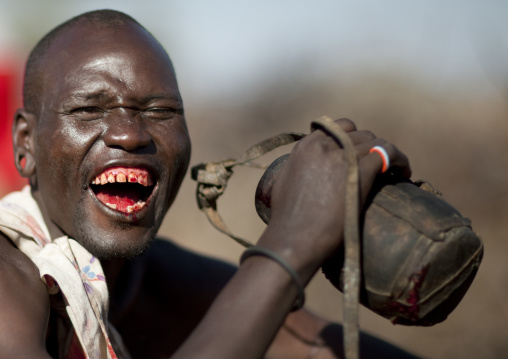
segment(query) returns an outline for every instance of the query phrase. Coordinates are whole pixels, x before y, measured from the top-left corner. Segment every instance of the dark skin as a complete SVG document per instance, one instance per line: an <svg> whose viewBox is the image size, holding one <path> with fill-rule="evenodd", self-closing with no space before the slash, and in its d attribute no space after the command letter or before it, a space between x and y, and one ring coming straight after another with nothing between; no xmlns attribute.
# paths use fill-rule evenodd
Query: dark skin
<svg viewBox="0 0 508 359"><path fill-rule="evenodd" d="M341 328L302 309L287 316L298 293L290 277L278 264L264 257L250 257L237 269L225 263L188 252L167 241L155 240L144 254L138 255L152 240L175 196L186 171L190 155L190 143L183 113L183 107L171 62L159 44L146 32L132 23L111 29L98 29L83 25L75 26L54 41L42 63L43 90L36 110L30 112L24 109L17 111L13 132L16 153L24 155L26 162L20 173L30 179L32 190L53 238L68 234L101 259L111 298L110 320L120 332L134 358L259 358L266 354L266 358L304 358L316 350L314 358L336 358L341 356ZM272 220L257 243L280 253L295 269L306 285L326 258L343 243L345 165L341 148L323 132L316 131L297 144L273 191ZM0 239L0 356L12 358L47 358L46 342L51 329L49 298L35 265L2 235ZM96 199L89 185L96 175L111 165L146 169L155 179L154 191L146 207L131 216L109 208ZM338 120L339 124L348 132L358 152L363 201L382 166L380 156L367 153L373 145L382 145L388 152L392 165L410 177L408 159L393 145L367 131L358 131L350 120ZM362 336L363 356L382 353L394 358L405 353L371 337ZM283 325L306 340L321 344L315 348L293 335Z"/></svg>

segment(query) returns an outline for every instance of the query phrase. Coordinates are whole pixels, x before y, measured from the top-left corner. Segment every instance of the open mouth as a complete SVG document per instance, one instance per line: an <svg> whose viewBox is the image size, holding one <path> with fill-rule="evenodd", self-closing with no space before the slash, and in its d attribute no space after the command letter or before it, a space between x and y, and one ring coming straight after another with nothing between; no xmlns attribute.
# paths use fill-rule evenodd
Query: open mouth
<svg viewBox="0 0 508 359"><path fill-rule="evenodd" d="M99 174L92 182L90 186L96 197L104 204L110 208L117 211L128 214L132 214L144 208L148 201L155 187L153 179L151 175L146 169L138 168L114 167L106 170Z"/></svg>

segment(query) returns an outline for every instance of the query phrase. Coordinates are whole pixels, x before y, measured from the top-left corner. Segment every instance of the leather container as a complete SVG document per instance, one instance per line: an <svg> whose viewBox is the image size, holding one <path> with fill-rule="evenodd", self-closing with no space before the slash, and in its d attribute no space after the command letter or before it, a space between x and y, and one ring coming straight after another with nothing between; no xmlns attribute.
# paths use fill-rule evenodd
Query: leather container
<svg viewBox="0 0 508 359"><path fill-rule="evenodd" d="M366 307L397 324L427 326L442 322L457 306L467 291L474 278L483 256L483 245L481 239L472 229L470 220L443 199L440 193L425 181L413 182L386 172L377 179L361 217L361 259L362 277L360 301ZM257 213L266 224L270 220L270 195L273 184L288 155L284 155L273 162L263 175L256 189L255 202ZM323 274L339 290L343 290L344 251L340 250L330 257L322 267Z"/></svg>

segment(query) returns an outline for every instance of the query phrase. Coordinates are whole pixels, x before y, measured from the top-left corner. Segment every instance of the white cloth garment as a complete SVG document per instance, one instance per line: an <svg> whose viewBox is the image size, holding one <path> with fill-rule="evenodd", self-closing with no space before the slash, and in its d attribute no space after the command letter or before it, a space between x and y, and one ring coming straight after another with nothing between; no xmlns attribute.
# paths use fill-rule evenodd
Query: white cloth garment
<svg viewBox="0 0 508 359"><path fill-rule="evenodd" d="M66 236L52 239L38 206L30 193L30 189L27 185L22 191L11 193L0 200L0 231L10 238L12 242L36 264L39 269L41 280L47 285L48 295L57 296L64 299L59 308L64 308L75 331L67 330L64 336L58 334L64 343L59 342L59 358L106 358L110 359L121 358L129 358L119 335L112 326L108 324L108 291L105 278L100 262L76 241Z"/></svg>

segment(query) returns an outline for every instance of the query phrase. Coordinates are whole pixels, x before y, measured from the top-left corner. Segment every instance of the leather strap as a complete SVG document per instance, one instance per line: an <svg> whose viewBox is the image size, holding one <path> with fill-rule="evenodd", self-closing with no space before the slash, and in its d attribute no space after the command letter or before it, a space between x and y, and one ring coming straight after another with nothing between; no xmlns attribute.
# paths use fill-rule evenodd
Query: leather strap
<svg viewBox="0 0 508 359"><path fill-rule="evenodd" d="M239 160L231 159L218 162L202 163L192 167L191 172L192 179L198 182L197 187L196 195L199 208L203 211L210 222L216 229L233 239L244 247L249 248L253 246L251 242L235 235L231 232L224 222L217 209L217 199L224 193L229 179L233 173L232 168L238 165L242 165L261 168L267 167L256 163L252 161L273 150L281 146L293 143L306 136L305 134L297 133L284 133L269 138L254 145L245 151Z"/></svg>
<svg viewBox="0 0 508 359"><path fill-rule="evenodd" d="M344 277L344 305L343 309L344 331L343 329L345 357L348 359L355 359L359 358L359 334L358 321L359 300L360 282L360 250L359 227L359 176L357 156L356 150L351 140L345 131L329 117L324 116L312 122L311 126L313 130L319 129L322 130L331 136L343 147L346 159L347 167L347 179L345 199L345 221L344 230L345 252Z"/></svg>

